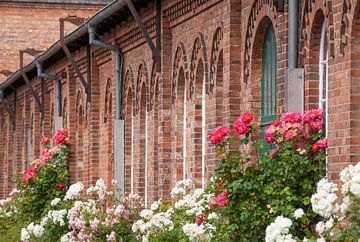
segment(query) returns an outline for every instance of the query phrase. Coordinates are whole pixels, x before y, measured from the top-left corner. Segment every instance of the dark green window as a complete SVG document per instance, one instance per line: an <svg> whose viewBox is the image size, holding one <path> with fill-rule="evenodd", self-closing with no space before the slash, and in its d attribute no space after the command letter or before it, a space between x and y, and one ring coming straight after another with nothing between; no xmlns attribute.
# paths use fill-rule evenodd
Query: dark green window
<svg viewBox="0 0 360 242"><path fill-rule="evenodd" d="M265 36L264 46L262 56L262 66L261 89L261 136L263 137L264 128L274 120L276 119L276 82L277 59L276 52L276 41L274 31L272 25L269 25L267 30ZM261 151L264 152L270 148L265 149Z"/></svg>

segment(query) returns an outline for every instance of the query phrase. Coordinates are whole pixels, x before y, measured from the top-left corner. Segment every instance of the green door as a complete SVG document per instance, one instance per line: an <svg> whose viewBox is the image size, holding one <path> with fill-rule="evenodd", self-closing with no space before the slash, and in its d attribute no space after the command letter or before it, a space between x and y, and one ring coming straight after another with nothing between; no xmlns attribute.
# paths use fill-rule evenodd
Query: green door
<svg viewBox="0 0 360 242"><path fill-rule="evenodd" d="M264 128L274 120L276 119L276 74L277 66L276 45L276 41L274 31L272 25L269 25L267 30L265 36L264 46L262 56L262 66L261 89L261 137L265 136L264 135ZM265 152L270 148L270 146L261 150L261 154Z"/></svg>

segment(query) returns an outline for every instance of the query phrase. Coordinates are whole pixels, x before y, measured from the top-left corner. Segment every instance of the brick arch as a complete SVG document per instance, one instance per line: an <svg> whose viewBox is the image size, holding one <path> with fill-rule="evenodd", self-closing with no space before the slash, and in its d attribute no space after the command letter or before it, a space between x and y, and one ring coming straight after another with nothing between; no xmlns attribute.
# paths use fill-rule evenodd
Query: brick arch
<svg viewBox="0 0 360 242"><path fill-rule="evenodd" d="M352 25L353 17L355 14L355 7L353 6L357 6L358 1L356 0L343 0L343 5L341 16L340 29L340 33L339 44L340 54L345 54L347 46L349 46L352 29L351 27Z"/></svg>
<svg viewBox="0 0 360 242"><path fill-rule="evenodd" d="M189 89L189 94L188 99L192 99L195 93L195 87L196 74L198 70L198 68L202 68L204 71L206 86L210 85L209 84L209 79L208 75L209 71L207 55L207 51L205 41L204 35L200 32L199 32L198 36L194 41L192 53L190 67ZM200 60L202 66L199 67Z"/></svg>
<svg viewBox="0 0 360 242"><path fill-rule="evenodd" d="M134 81L133 73L131 67L128 68L125 74L124 81L124 85L123 94L124 98L121 100L123 101L122 108L125 125L125 183L125 194L127 195L132 192L133 180L132 173L133 175L133 155L132 151L133 147L133 138L132 121L134 114L133 112L134 108L133 104L134 102Z"/></svg>
<svg viewBox="0 0 360 242"><path fill-rule="evenodd" d="M207 93L212 93L214 88L219 83L218 76L219 71L223 68L223 63L220 61L223 61L223 31L222 27L218 27L215 31L213 38L211 54L210 59L210 75L209 84L208 88Z"/></svg>
<svg viewBox="0 0 360 242"><path fill-rule="evenodd" d="M174 56L173 68L172 79L172 103L174 104L177 97L178 80L182 70L184 74L184 79L188 81L188 65L186 52L185 45L181 42L180 42Z"/></svg>
<svg viewBox="0 0 360 242"><path fill-rule="evenodd" d="M76 169L75 180L78 181L82 181L84 177L84 168L85 160L84 162L85 152L85 116L86 108L84 105L84 96L82 91L78 89L76 100L76 150L75 171Z"/></svg>
<svg viewBox="0 0 360 242"><path fill-rule="evenodd" d="M307 44L306 54L304 58L305 78L304 98L305 110L315 109L318 108L319 98L319 65L320 57L319 59L320 51L320 42L322 27L326 19L325 15L322 9L318 9L312 19Z"/></svg>
<svg viewBox="0 0 360 242"><path fill-rule="evenodd" d="M156 97L157 90L158 86L159 73L157 72L156 71L156 61L153 61L150 77L149 94L148 111L152 111L154 109L154 105L156 105L155 101Z"/></svg>
<svg viewBox="0 0 360 242"><path fill-rule="evenodd" d="M257 66L259 61L257 59L255 64L254 62L254 56L258 57L259 55L261 58L261 54L257 53L262 49L263 41L265 36L264 25L271 24L273 26L277 44L279 37L277 25L277 10L275 5L274 7L274 2L270 0L268 1L263 1L259 0L254 2L250 11L246 32L245 41L244 61L243 68L244 78L244 82L252 81L258 77L259 66ZM261 46L259 50L259 45Z"/></svg>
<svg viewBox="0 0 360 242"><path fill-rule="evenodd" d="M276 40L276 45L279 45L277 32L276 25L270 17L266 14L257 24L257 28L252 40L252 45L251 54L249 62L251 66L251 69L248 78L247 84L251 95L248 102L250 110L260 117L261 113L260 114L261 100L261 87L262 65L262 57L264 45L265 37L268 28L271 26L273 27Z"/></svg>
<svg viewBox="0 0 360 242"><path fill-rule="evenodd" d="M62 121L64 129L65 128L67 128L67 120L68 112L67 101L67 97L65 97L63 101L62 110L62 117L63 115L62 119L63 119Z"/></svg>
<svg viewBox="0 0 360 242"><path fill-rule="evenodd" d="M319 12L324 16L324 20L326 24L327 32L327 48L329 53L329 57L334 57L335 53L335 45L334 24L333 15L332 4L328 4L328 1L324 0L318 1L304 1L301 12L301 19L300 32L299 34L300 38L299 49L300 53L299 58L299 66L304 66L311 44L310 42L312 38L314 26L318 22Z"/></svg>
<svg viewBox="0 0 360 242"><path fill-rule="evenodd" d="M135 114L137 114L139 112L140 106L141 101L143 97L141 97L142 88L144 87L145 89L145 99L147 104L148 102L149 94L147 90L149 86L149 81L147 67L145 61L142 61L138 68L136 85L135 102Z"/></svg>
<svg viewBox="0 0 360 242"><path fill-rule="evenodd" d="M107 80L105 92L104 103L104 107L103 122L106 123L107 123L107 121L111 119L112 113L112 82L111 78L108 78Z"/></svg>
<svg viewBox="0 0 360 242"><path fill-rule="evenodd" d="M55 120L54 116L55 116L54 108L54 104L52 101L50 107L50 130L51 134L53 134L55 130L54 131L55 127Z"/></svg>
<svg viewBox="0 0 360 242"><path fill-rule="evenodd" d="M123 89L123 94L122 94L124 98L122 99L123 103L122 102L123 109L122 107L123 115L125 116L127 115L128 107L129 95L131 95L131 99L129 100L133 101L135 86L133 72L131 66L129 66L126 71L124 76ZM132 104L131 102L132 108L134 108Z"/></svg>
<svg viewBox="0 0 360 242"><path fill-rule="evenodd" d="M147 193L146 189L147 185L147 172L146 168L147 154L147 144L146 135L148 131L147 124L148 120L146 120L147 115L148 93L148 79L146 63L142 61L138 68L136 86L136 98L135 102L136 104L136 125L135 129L137 134L135 139L136 153L136 158L134 161L134 181L135 179L134 188L136 193L145 198L145 203L147 198Z"/></svg>

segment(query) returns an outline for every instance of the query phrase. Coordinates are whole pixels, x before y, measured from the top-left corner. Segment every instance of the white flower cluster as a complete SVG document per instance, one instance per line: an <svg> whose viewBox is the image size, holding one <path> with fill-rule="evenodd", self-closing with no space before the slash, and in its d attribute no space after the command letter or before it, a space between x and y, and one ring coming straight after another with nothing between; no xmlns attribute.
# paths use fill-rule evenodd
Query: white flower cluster
<svg viewBox="0 0 360 242"><path fill-rule="evenodd" d="M64 198L65 202L67 200L71 200L76 198L80 196L81 193L84 188L84 186L82 182L78 182L70 186Z"/></svg>
<svg viewBox="0 0 360 242"><path fill-rule="evenodd" d="M30 241L32 235L36 238L40 238L42 235L44 231L44 227L41 225L36 225L32 222L26 227L28 228L22 228L21 233L21 241L25 241L24 242Z"/></svg>
<svg viewBox="0 0 360 242"><path fill-rule="evenodd" d="M53 210L49 211L47 215L48 219L52 220L54 224L59 224L61 226L65 226L65 222L64 219L66 216L68 212L66 209L61 209L63 210Z"/></svg>
<svg viewBox="0 0 360 242"><path fill-rule="evenodd" d="M172 231L174 227L174 224L171 219L173 213L173 209L169 209L165 212L160 212L156 213L156 210L160 207L161 203L162 202L158 201L153 203L151 206L153 209L151 210L147 209L141 210L140 215L143 219L136 221L132 226L132 231L135 233L145 236L145 238L153 234L156 234L160 232L167 231Z"/></svg>
<svg viewBox="0 0 360 242"><path fill-rule="evenodd" d="M98 179L95 185L96 186L92 186L87 189L87 193L90 194L94 193L96 192L100 200L103 201L105 200L107 192L107 186L106 188L105 181L101 178L99 179Z"/></svg>
<svg viewBox="0 0 360 242"><path fill-rule="evenodd" d="M192 183L191 179L185 179L177 182L175 186L172 190L171 192L171 196L174 197L181 195L185 195L186 194L186 190L192 185Z"/></svg>
<svg viewBox="0 0 360 242"><path fill-rule="evenodd" d="M360 162L355 165L356 166L351 165L341 171L340 176L341 181L343 182L342 189L342 193L343 195L347 195L350 191L355 197L360 198Z"/></svg>
<svg viewBox="0 0 360 242"><path fill-rule="evenodd" d="M197 241L204 233L204 226L202 225L198 226L197 224L193 223L188 223L190 224L185 224L182 228L183 232L188 236L190 241Z"/></svg>
<svg viewBox="0 0 360 242"><path fill-rule="evenodd" d="M175 203L174 208L177 209L184 209L186 214L186 215L190 216L191 215L202 213L208 205L207 204L208 200L207 197L202 197L203 193L204 195L204 190L202 189L195 189L195 191L191 194L187 194L180 199L180 200Z"/></svg>
<svg viewBox="0 0 360 242"><path fill-rule="evenodd" d="M289 219L282 216L278 216L275 220L274 222L267 226L266 231L266 236L265 238L266 242L297 242L293 238L291 234L289 234L289 230L292 225L292 221Z"/></svg>
<svg viewBox="0 0 360 242"><path fill-rule="evenodd" d="M52 205L50 206L55 206L62 200L60 198L56 198L52 200L50 204Z"/></svg>
<svg viewBox="0 0 360 242"><path fill-rule="evenodd" d="M329 218L333 215L337 213L339 211L339 207L337 203L337 198L338 200L336 193L338 189L336 184L330 182L325 178L321 180L320 180L317 185L317 191L316 193L312 195L311 199L312 207L313 211L318 214L325 218Z"/></svg>

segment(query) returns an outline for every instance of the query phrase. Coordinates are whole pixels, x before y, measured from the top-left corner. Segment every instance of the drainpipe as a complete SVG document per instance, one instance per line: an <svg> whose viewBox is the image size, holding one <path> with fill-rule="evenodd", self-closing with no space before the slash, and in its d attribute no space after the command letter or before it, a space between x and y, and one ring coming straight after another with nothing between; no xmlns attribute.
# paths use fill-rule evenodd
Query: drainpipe
<svg viewBox="0 0 360 242"><path fill-rule="evenodd" d="M303 68L298 68L297 64L298 56L298 26L299 4L298 0L292 0L288 2L288 67L286 79L286 93L285 108L287 112L297 112L304 113L304 87Z"/></svg>
<svg viewBox="0 0 360 242"><path fill-rule="evenodd" d="M88 23L89 44L113 51L115 52L115 105L116 103L115 111L115 115L113 137L113 144L114 166L114 178L117 182L117 190L119 190L119 195L123 195L125 190L124 171L124 121L122 118L122 106L121 108L122 99L121 95L122 91L122 85L121 72L123 64L123 57L120 50L119 46L110 44L100 40L97 40L95 36L95 27Z"/></svg>
<svg viewBox="0 0 360 242"><path fill-rule="evenodd" d="M55 112L55 130L57 130L63 127L62 120L61 100L61 82L60 80L56 75L43 72L43 67L41 62L37 61L36 62L37 72L37 76L43 78L51 80L55 80L55 104L56 108Z"/></svg>

